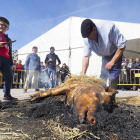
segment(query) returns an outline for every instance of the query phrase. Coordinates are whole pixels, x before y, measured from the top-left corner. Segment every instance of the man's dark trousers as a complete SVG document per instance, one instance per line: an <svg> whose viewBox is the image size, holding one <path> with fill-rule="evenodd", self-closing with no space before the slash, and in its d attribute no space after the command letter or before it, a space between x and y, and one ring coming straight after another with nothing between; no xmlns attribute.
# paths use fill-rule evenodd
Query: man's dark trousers
<svg viewBox="0 0 140 140"><path fill-rule="evenodd" d="M121 68L122 58L122 56L119 58L111 69L112 70L107 70L105 67L107 63L111 61L115 54L116 53L112 54L111 56L103 56L102 59L102 65L100 78L105 79L103 80L107 80L108 77L109 79L109 86L110 86L115 89L117 89L118 80Z"/></svg>
<svg viewBox="0 0 140 140"><path fill-rule="evenodd" d="M0 70L5 80L5 84L3 92L4 92L4 97L6 97L10 96L10 91L12 83L13 78L13 74L11 69L10 62L8 59L2 56L0 56Z"/></svg>

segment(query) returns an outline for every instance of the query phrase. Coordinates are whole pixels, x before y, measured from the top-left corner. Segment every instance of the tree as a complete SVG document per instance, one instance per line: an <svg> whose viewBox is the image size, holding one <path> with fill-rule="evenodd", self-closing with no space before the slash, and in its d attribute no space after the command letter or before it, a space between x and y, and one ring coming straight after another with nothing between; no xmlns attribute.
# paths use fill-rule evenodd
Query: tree
<svg viewBox="0 0 140 140"><path fill-rule="evenodd" d="M12 50L12 56L13 60L18 60L18 50Z"/></svg>

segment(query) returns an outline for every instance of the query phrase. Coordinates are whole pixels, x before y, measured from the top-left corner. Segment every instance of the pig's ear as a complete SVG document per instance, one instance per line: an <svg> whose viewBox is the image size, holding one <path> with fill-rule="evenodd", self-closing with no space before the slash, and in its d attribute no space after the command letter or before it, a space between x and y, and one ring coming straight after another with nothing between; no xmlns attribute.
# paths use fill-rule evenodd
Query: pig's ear
<svg viewBox="0 0 140 140"><path fill-rule="evenodd" d="M107 87L105 87L105 91L108 92L112 92L117 91L115 89L109 86Z"/></svg>
<svg viewBox="0 0 140 140"><path fill-rule="evenodd" d="M112 94L115 94L120 93L116 90L112 92L114 93Z"/></svg>
<svg viewBox="0 0 140 140"><path fill-rule="evenodd" d="M116 95L118 92L119 91L115 90L111 92L108 92L110 96Z"/></svg>

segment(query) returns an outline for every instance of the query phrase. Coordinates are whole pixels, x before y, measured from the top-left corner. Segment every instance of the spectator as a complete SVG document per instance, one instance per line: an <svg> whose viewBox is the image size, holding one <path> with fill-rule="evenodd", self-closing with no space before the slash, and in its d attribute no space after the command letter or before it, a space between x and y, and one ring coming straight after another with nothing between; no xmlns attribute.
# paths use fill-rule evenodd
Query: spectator
<svg viewBox="0 0 140 140"><path fill-rule="evenodd" d="M53 88L55 85L56 71L56 66L58 66L59 64L60 66L61 62L58 56L54 53L55 49L56 48L52 47L50 48L50 52L51 53L47 54L45 61L45 64L47 64L47 70L49 79L51 74L52 74L51 88ZM58 61L58 64L56 65L56 60Z"/></svg>
<svg viewBox="0 0 140 140"><path fill-rule="evenodd" d="M16 69L16 64L17 66L16 60L13 60L13 64L12 69Z"/></svg>
<svg viewBox="0 0 140 140"><path fill-rule="evenodd" d="M16 71L17 73L18 79L17 77L18 81L17 88L19 88L20 79L22 79L22 83L23 83L25 82L24 81L24 75L23 71ZM20 60L18 60L18 64L16 65L16 69L19 70L24 70L24 67L21 63L23 62ZM22 89L23 88L23 84L22 84Z"/></svg>
<svg viewBox="0 0 140 140"><path fill-rule="evenodd" d="M136 61L134 63L136 69L140 69L140 62L139 58L136 58ZM136 84L140 84L139 82L139 78L137 76L136 78ZM140 73L140 70L136 70L135 73ZM140 86L138 86L138 91L140 91Z"/></svg>
<svg viewBox="0 0 140 140"><path fill-rule="evenodd" d="M124 63L121 64L121 69L123 70L120 74L121 82L122 84L126 84L126 64ZM128 90L125 88L127 87L123 85L122 87L121 85L121 90L124 91Z"/></svg>
<svg viewBox="0 0 140 140"><path fill-rule="evenodd" d="M18 99L11 96L10 92L12 84L13 78L12 70L11 69L13 65L12 54L12 44L8 44L6 43L11 41L12 40L8 37L9 36L4 33L9 30L9 25L10 25L9 21L5 18L4 17L0 17L0 70L5 80L5 84L3 92L4 92L4 98L1 100L6 101L14 101L18 100Z"/></svg>
<svg viewBox="0 0 140 140"><path fill-rule="evenodd" d="M140 62L139 58L136 58L136 61L134 62L136 69L140 69Z"/></svg>
<svg viewBox="0 0 140 140"><path fill-rule="evenodd" d="M27 88L29 88L29 81L33 75L34 77L34 81L35 91L39 91L38 86L38 77L40 69L40 57L36 54L38 50L38 48L34 46L32 49L33 53L29 54L26 59L25 66L25 72L29 71L27 72L29 72L26 79L25 86L23 91L26 92L27 92Z"/></svg>
<svg viewBox="0 0 140 140"><path fill-rule="evenodd" d="M67 68L66 63L64 63L62 67L61 66L59 73L60 71L61 77L61 81L64 82L67 75L68 75L69 71L68 66Z"/></svg>
<svg viewBox="0 0 140 140"><path fill-rule="evenodd" d="M124 57L122 61L123 64L124 62L126 66L128 62L127 63L127 58Z"/></svg>
<svg viewBox="0 0 140 140"><path fill-rule="evenodd" d="M135 69L136 68L133 62L133 58L131 57L129 57L128 61L129 61L126 67L127 72L127 76L128 84L134 84L134 71L131 71L131 74L130 72L131 69ZM133 90L136 90L136 86L133 86ZM130 76L131 75L131 78Z"/></svg>

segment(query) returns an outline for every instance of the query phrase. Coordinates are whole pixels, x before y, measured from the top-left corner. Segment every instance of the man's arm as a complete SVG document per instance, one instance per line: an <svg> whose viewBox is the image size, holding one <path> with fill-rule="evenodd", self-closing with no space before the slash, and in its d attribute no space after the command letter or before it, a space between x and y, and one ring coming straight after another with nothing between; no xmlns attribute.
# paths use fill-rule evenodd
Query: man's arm
<svg viewBox="0 0 140 140"><path fill-rule="evenodd" d="M88 56L84 56L83 58L82 65L82 74L86 74L87 69L89 65L89 57Z"/></svg>
<svg viewBox="0 0 140 140"><path fill-rule="evenodd" d="M110 40L117 48L117 50L114 56L111 61L106 64L105 68L109 70L113 67L116 62L121 56L122 55L124 50L125 50L126 46L126 42L127 42L123 35L121 34L119 30L115 24L112 24L112 26L109 36Z"/></svg>
<svg viewBox="0 0 140 140"><path fill-rule="evenodd" d="M56 58L58 62L59 63L55 66L59 66L61 63L61 62L58 56L56 56Z"/></svg>
<svg viewBox="0 0 140 140"><path fill-rule="evenodd" d="M106 64L105 68L109 70L113 67L116 62L122 55L126 47L125 45L125 47L121 49L117 49L117 50L114 56L111 61Z"/></svg>
<svg viewBox="0 0 140 140"><path fill-rule="evenodd" d="M39 71L41 74L41 69L40 60L40 56L39 58Z"/></svg>
<svg viewBox="0 0 140 140"><path fill-rule="evenodd" d="M29 66L30 56L28 55L25 62L25 68L24 66L25 70L25 74L27 71L28 69L29 71Z"/></svg>
<svg viewBox="0 0 140 140"><path fill-rule="evenodd" d="M45 64L48 64L48 55L46 55L45 62Z"/></svg>
<svg viewBox="0 0 140 140"><path fill-rule="evenodd" d="M6 42L0 42L0 47L4 47L4 43Z"/></svg>

